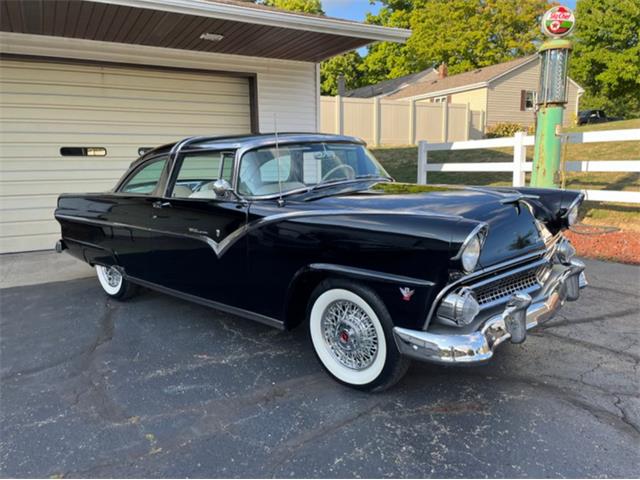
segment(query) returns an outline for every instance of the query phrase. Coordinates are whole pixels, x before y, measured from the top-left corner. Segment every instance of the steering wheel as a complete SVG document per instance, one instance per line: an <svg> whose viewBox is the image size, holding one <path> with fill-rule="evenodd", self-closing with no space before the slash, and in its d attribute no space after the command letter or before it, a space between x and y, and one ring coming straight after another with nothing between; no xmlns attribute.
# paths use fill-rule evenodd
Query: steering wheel
<svg viewBox="0 0 640 480"><path fill-rule="evenodd" d="M355 178L355 170L349 165L345 164L341 164L329 170L326 174L322 176L321 181L322 182L323 182L328 178L335 172L343 169L348 171L347 172L347 179L351 179Z"/></svg>
<svg viewBox="0 0 640 480"><path fill-rule="evenodd" d="M206 181L198 185L194 190L194 192L199 192L203 190L207 189L211 190L213 188L204 188L213 185L214 182L215 184L215 181Z"/></svg>

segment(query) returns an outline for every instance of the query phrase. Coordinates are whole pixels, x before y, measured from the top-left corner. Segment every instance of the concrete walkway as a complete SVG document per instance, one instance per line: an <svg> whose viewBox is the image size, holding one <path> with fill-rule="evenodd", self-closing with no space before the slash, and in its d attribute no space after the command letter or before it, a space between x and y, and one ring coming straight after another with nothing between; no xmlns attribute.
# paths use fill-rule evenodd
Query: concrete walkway
<svg viewBox="0 0 640 480"><path fill-rule="evenodd" d="M52 250L42 251L0 255L0 289L4 288L70 280L92 276L94 272L90 266L66 253L59 254Z"/></svg>

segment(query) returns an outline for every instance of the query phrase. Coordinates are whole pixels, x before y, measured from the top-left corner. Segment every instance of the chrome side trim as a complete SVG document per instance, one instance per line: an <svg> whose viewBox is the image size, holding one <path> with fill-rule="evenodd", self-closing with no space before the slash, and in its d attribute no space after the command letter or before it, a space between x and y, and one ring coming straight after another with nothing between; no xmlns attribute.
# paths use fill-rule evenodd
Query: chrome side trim
<svg viewBox="0 0 640 480"><path fill-rule="evenodd" d="M424 287L433 286L435 282L398 275L391 274L353 267L331 264L320 263L310 264L309 269L317 271L327 271L351 276L356 278L377 280L389 283L396 283L400 285L408 285Z"/></svg>
<svg viewBox="0 0 640 480"><path fill-rule="evenodd" d="M453 261L455 261L460 259L465 249L471 241L476 235L480 235L480 248L481 248L487 236L489 227L487 223L483 222L478 225L469 233L459 249L456 255L450 259Z"/></svg>
<svg viewBox="0 0 640 480"><path fill-rule="evenodd" d="M124 274L125 278L133 283L167 294L219 310L235 315L262 323L269 326L284 330L284 322L268 316L225 304L182 292L134 277Z"/></svg>
<svg viewBox="0 0 640 480"><path fill-rule="evenodd" d="M541 250L523 256L488 267L471 273L461 277L459 279L444 287L438 294L431 305L429 312L422 327L423 330L426 330L435 312L436 308L444 296L460 285L464 283L492 272L507 268L512 265L523 263L536 258L543 257L547 254L547 250Z"/></svg>
<svg viewBox="0 0 640 480"><path fill-rule="evenodd" d="M246 226L241 227L230 234L222 242L217 242L205 235L189 233L181 233L145 227L129 224L82 217L59 214L55 218L66 220L95 225L122 228L128 228L166 235L182 238L186 238L201 241L208 244L218 257L222 256L225 250L229 248L244 232Z"/></svg>
<svg viewBox="0 0 640 480"><path fill-rule="evenodd" d="M339 216L344 215L406 215L430 218L446 218L457 219L462 217L436 214L404 211L370 210L363 211L359 210L316 210L314 211L303 211L280 213L258 219L242 226L232 232L221 241L217 242L208 236L194 233L181 233L117 222L62 214L55 215L55 219L61 219L96 225L134 229L166 235L197 240L207 243L219 258L232 246L245 235L252 231L270 224L286 220L293 220L308 217Z"/></svg>

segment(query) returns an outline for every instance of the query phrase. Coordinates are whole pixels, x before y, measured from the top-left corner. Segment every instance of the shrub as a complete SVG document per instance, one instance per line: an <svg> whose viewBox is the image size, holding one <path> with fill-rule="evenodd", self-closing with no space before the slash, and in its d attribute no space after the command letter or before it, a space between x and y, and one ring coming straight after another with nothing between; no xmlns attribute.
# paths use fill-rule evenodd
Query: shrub
<svg viewBox="0 0 640 480"><path fill-rule="evenodd" d="M511 122L507 122L503 123L499 123L489 127L486 133L486 138L512 137L517 132L521 131L528 132L528 128L520 124Z"/></svg>

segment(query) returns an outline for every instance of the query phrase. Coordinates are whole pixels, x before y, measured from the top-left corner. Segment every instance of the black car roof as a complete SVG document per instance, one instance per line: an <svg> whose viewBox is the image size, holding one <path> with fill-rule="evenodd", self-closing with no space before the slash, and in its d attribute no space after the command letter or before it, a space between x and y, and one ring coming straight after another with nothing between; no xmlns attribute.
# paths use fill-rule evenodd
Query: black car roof
<svg viewBox="0 0 640 480"><path fill-rule="evenodd" d="M266 133L264 134L232 135L230 136L192 137L168 144L157 147L147 152L133 163L138 163L144 159L164 153L168 153L181 143L185 143L182 148L190 150L197 149L207 150L208 149L226 149L253 148L276 143L276 133ZM277 134L278 143L287 144L291 143L312 142L343 142L365 144L361 139L354 137L334 134L285 132Z"/></svg>

